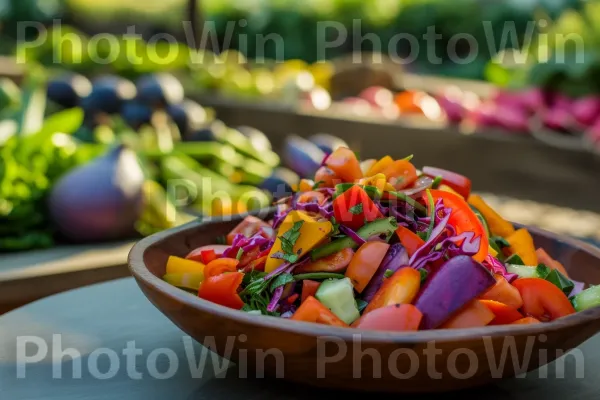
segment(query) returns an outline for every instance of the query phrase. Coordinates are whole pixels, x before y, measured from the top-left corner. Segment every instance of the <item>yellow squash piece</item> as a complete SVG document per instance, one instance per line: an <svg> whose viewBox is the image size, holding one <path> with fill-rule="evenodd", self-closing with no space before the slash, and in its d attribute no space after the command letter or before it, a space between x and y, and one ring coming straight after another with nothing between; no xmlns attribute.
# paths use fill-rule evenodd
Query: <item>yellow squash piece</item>
<svg viewBox="0 0 600 400"><path fill-rule="evenodd" d="M468 199L468 203L476 208L483 216L485 218L492 235L506 238L515 232L515 230L512 224L504 219L486 203L479 195L471 194Z"/></svg>
<svg viewBox="0 0 600 400"><path fill-rule="evenodd" d="M194 290L198 290L201 283L204 279L204 273L174 273L170 274L165 274L162 279L174 286L182 288Z"/></svg>
<svg viewBox="0 0 600 400"><path fill-rule="evenodd" d="M522 228L516 231L511 235L505 238L510 245L510 249L513 254L517 254L527 266L538 266L538 260L534 243L530 233L526 229Z"/></svg>
<svg viewBox="0 0 600 400"><path fill-rule="evenodd" d="M385 168L392 164L394 160L389 156L384 156L384 157L377 161L369 170L367 174L364 175L368 176L372 176L382 172Z"/></svg>
<svg viewBox="0 0 600 400"><path fill-rule="evenodd" d="M267 259L265 266L265 272L271 272L286 261L271 256L277 252L281 252L282 250L280 237L292 228L296 222L304 221L299 231L299 236L293 247L294 252L300 257L310 251L324 239L332 230L332 224L328 221L318 222L306 213L302 211L293 210L288 214L282 223L278 231L276 239Z"/></svg>
<svg viewBox="0 0 600 400"><path fill-rule="evenodd" d="M205 265L199 262L178 257L174 256L169 256L166 267L166 274L177 274L196 273L203 274Z"/></svg>

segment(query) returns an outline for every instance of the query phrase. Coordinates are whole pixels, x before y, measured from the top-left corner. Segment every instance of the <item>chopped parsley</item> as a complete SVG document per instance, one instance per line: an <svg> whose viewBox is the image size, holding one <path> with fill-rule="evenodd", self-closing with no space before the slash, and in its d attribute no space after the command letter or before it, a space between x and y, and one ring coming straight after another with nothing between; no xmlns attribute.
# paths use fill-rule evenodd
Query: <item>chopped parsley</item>
<svg viewBox="0 0 600 400"><path fill-rule="evenodd" d="M244 252L243 248L240 247L237 253L236 258L239 261L243 255L244 253Z"/></svg>
<svg viewBox="0 0 600 400"><path fill-rule="evenodd" d="M356 205L350 208L349 207L349 212L355 215L358 215L362 213L363 211L363 205L364 204L360 203Z"/></svg>
<svg viewBox="0 0 600 400"><path fill-rule="evenodd" d="M394 271L390 269L387 269L384 274L384 277L387 278L391 277L394 273Z"/></svg>
<svg viewBox="0 0 600 400"><path fill-rule="evenodd" d="M318 189L318 187L322 184L326 182L322 180L317 182L313 185L312 189L314 190Z"/></svg>
<svg viewBox="0 0 600 400"><path fill-rule="evenodd" d="M277 252L270 257L282 259L290 263L295 263L298 259L298 254L295 253L293 248L300 235L300 230L304 222L305 221L299 221L295 222L292 228L287 231L281 236L277 237L281 240L281 252ZM300 253L302 249L298 249L298 253Z"/></svg>

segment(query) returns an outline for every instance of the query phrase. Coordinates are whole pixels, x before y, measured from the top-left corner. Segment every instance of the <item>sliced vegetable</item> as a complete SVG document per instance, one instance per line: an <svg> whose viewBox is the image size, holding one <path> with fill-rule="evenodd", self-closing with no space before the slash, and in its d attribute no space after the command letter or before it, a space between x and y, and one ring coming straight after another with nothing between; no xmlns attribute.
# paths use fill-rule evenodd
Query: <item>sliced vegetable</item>
<svg viewBox="0 0 600 400"><path fill-rule="evenodd" d="M340 147L332 152L326 160L325 165L333 171L343 182L353 182L362 177L362 171L358 160L355 153L347 147Z"/></svg>
<svg viewBox="0 0 600 400"><path fill-rule="evenodd" d="M302 281L301 302L304 302L307 298L315 295L321 282L306 279Z"/></svg>
<svg viewBox="0 0 600 400"><path fill-rule="evenodd" d="M491 311L492 311L495 317L490 323L490 325L494 325L509 324L523 318L523 315L515 308L503 303L497 301L491 300L479 300Z"/></svg>
<svg viewBox="0 0 600 400"><path fill-rule="evenodd" d="M235 272L239 262L237 259L225 258L218 258L206 265L204 269L204 274L206 279L215 276L220 275L226 272Z"/></svg>
<svg viewBox="0 0 600 400"><path fill-rule="evenodd" d="M385 175L388 181L397 191L411 186L417 179L417 171L413 164L407 160L396 160L382 170L381 173Z"/></svg>
<svg viewBox="0 0 600 400"><path fill-rule="evenodd" d="M412 303L418 292L420 287L421 275L417 270L409 267L404 267L395 272L390 278L386 278L382 286L376 293L364 311L363 315L380 308L396 304L407 304Z"/></svg>
<svg viewBox="0 0 600 400"><path fill-rule="evenodd" d="M323 204L326 200L325 194L321 192L317 191L313 191L312 190L304 192L298 196L298 200L296 200L300 203L310 203Z"/></svg>
<svg viewBox="0 0 600 400"><path fill-rule="evenodd" d="M362 187L354 185L344 192L335 199L333 203L334 213L337 222L350 228L356 230L363 226L367 222L371 222L377 219L384 218L376 204L371 199Z"/></svg>
<svg viewBox="0 0 600 400"><path fill-rule="evenodd" d="M334 171L324 165L317 170L314 181L319 183L319 188L332 188L342 180L336 175Z"/></svg>
<svg viewBox="0 0 600 400"><path fill-rule="evenodd" d="M455 315L445 322L441 327L443 329L459 329L479 327L485 326L491 323L495 317L494 313L479 300L473 300Z"/></svg>
<svg viewBox="0 0 600 400"><path fill-rule="evenodd" d="M200 285L198 293L199 297L205 300L231 308L240 309L243 307L244 303L238 293L238 289L243 281L244 274L240 272L231 272L210 277L204 280Z"/></svg>
<svg viewBox="0 0 600 400"><path fill-rule="evenodd" d="M365 225L356 232L362 239L366 240L376 235L391 235L397 228L397 223L395 218L384 218L372 222ZM351 237L342 237L315 249L311 253L311 257L313 261L327 256L346 248L351 248L355 249L359 246Z"/></svg>
<svg viewBox="0 0 600 400"><path fill-rule="evenodd" d="M334 326L345 327L349 326L339 318L313 296L309 296L302 302L300 306L292 316L292 320L317 323Z"/></svg>
<svg viewBox="0 0 600 400"><path fill-rule="evenodd" d="M320 285L315 295L315 298L328 308L345 323L350 324L361 316L354 298L354 292L352 283L349 278L333 280L333 279L323 281Z"/></svg>
<svg viewBox="0 0 600 400"><path fill-rule="evenodd" d="M513 225L509 222L505 220L495 211L478 195L473 194L468 197L468 203L476 208L484 217L490 229L492 235L496 235L502 237L507 237L515 232Z"/></svg>
<svg viewBox="0 0 600 400"><path fill-rule="evenodd" d="M567 297L561 290L551 283L543 279L537 278L524 278L516 280L513 284L519 291L523 300L522 310L526 316L531 316L541 321L551 321L564 316L574 313L575 309Z"/></svg>
<svg viewBox="0 0 600 400"><path fill-rule="evenodd" d="M234 239L237 234L241 234L247 237L251 237L261 230L261 228L272 229L270 225L264 221L254 216L246 216L227 236L227 242L230 246L232 244Z"/></svg>
<svg viewBox="0 0 600 400"><path fill-rule="evenodd" d="M410 258L419 248L425 244L424 240L415 233L408 229L402 226L397 226L399 227L395 231L398 237L401 244L403 245L407 252Z"/></svg>
<svg viewBox="0 0 600 400"><path fill-rule="evenodd" d="M533 239L530 234L525 228L520 228L505 239L510 243L510 250L513 254L517 254L523 261L525 265L538 265L538 260L535 247L533 241Z"/></svg>
<svg viewBox="0 0 600 400"><path fill-rule="evenodd" d="M521 319L520 319L511 323L511 324L518 325L537 324L542 322L537 319L532 317L526 317Z"/></svg>
<svg viewBox="0 0 600 400"><path fill-rule="evenodd" d="M543 264L541 268L531 266L519 265L507 264L506 267L509 273L517 274L521 278L536 278L545 279L550 271L543 267Z"/></svg>
<svg viewBox="0 0 600 400"><path fill-rule="evenodd" d="M334 272L332 273L344 272L350 263L354 255L354 250L347 248L323 258L301 265L293 271L297 274L302 274L316 272Z"/></svg>
<svg viewBox="0 0 600 400"><path fill-rule="evenodd" d="M358 293L362 293L378 269L390 246L386 243L374 241L364 243L356 252L349 265L345 275L347 276Z"/></svg>
<svg viewBox="0 0 600 400"><path fill-rule="evenodd" d="M584 290L575 296L572 301L576 311L581 311L600 306L600 285L596 285Z"/></svg>
<svg viewBox="0 0 600 400"><path fill-rule="evenodd" d="M204 275L201 273L172 273L170 274L165 274L163 277L164 280L174 286L181 288L197 291L201 283L204 279Z"/></svg>
<svg viewBox="0 0 600 400"><path fill-rule="evenodd" d="M462 255L449 259L438 269L434 271L429 275L414 304L424 314L422 329L434 329L440 326L468 303L486 291L496 283L494 276L483 266L471 257Z"/></svg>
<svg viewBox="0 0 600 400"><path fill-rule="evenodd" d="M553 284L559 288L565 295L569 296L573 290L575 286L573 282L566 277L557 270L552 270L546 275L545 279ZM544 264L539 264L542 265Z"/></svg>
<svg viewBox="0 0 600 400"><path fill-rule="evenodd" d="M169 256L166 266L166 274L174 274L197 273L204 274L205 265L199 262L185 259L179 257L173 256Z"/></svg>
<svg viewBox="0 0 600 400"><path fill-rule="evenodd" d="M368 302L371 301L383 283L385 278L389 278L398 270L402 267L408 265L409 257L403 245L399 243L396 243L390 246L384 258L380 264L375 274L372 278L367 286L362 293L362 299Z"/></svg>
<svg viewBox="0 0 600 400"><path fill-rule="evenodd" d="M205 264L213 260L211 260L204 262L205 257L212 258L212 254L214 253L215 257L220 257L223 253L229 246L225 245L221 245L215 244L217 245L208 245L202 246L191 251L186 257L186 259L201 262Z"/></svg>
<svg viewBox="0 0 600 400"><path fill-rule="evenodd" d="M382 173L382 171L393 163L393 159L389 156L385 156L375 162L365 175L366 176L373 176L377 174Z"/></svg>
<svg viewBox="0 0 600 400"><path fill-rule="evenodd" d="M269 254L265 267L265 272L271 272L285 262L284 259L272 257L286 250L282 248L282 238L285 233L293 229L295 224L302 222L296 236L296 241L290 246L292 251L287 255L295 255L297 259L311 250L328 236L332 229L332 225L330 221L322 221L318 222L306 213L302 211L293 210L288 214L280 225L277 237Z"/></svg>
<svg viewBox="0 0 600 400"><path fill-rule="evenodd" d="M460 174L454 172L439 168L427 166L422 167L422 173L434 179L439 176L441 179L442 184L448 185L451 188L465 199L469 197L471 190L471 180L464 176Z"/></svg>
<svg viewBox="0 0 600 400"><path fill-rule="evenodd" d="M539 247L536 251L537 258L539 263L543 263L552 269L559 271L563 275L568 278L569 277L568 273L564 267L561 263L557 261L547 254L545 250Z"/></svg>
<svg viewBox="0 0 600 400"><path fill-rule="evenodd" d="M456 234L459 235L465 232L473 232L476 238L480 238L480 244L479 251L472 258L479 262L484 261L488 253L489 243L487 235L484 227L467 202L459 196L452 193L431 189L430 192L435 204L440 198L443 202L444 206L452 209L448 224L456 229ZM429 201L428 196L424 196L425 203L429 205Z"/></svg>
<svg viewBox="0 0 600 400"><path fill-rule="evenodd" d="M518 309L524 304L518 289L510 284L503 276L495 274L496 284L479 297L482 299L487 300L497 301Z"/></svg>
<svg viewBox="0 0 600 400"><path fill-rule="evenodd" d="M410 304L395 304L385 307L379 308L361 317L352 326L359 329L368 330L393 331L399 332L412 331L418 331L422 318L422 314L417 308Z"/></svg>

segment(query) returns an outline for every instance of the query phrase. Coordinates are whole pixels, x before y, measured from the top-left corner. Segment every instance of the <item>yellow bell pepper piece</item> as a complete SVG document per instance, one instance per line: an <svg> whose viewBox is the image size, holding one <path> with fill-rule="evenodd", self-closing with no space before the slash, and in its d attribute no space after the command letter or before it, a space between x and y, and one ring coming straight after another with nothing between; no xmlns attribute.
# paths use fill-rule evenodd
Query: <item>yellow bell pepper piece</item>
<svg viewBox="0 0 600 400"><path fill-rule="evenodd" d="M376 187L380 192L391 191L395 191L395 188L391 184L387 182L387 179L385 175L381 173L369 177L361 178L358 182L359 185L370 186Z"/></svg>
<svg viewBox="0 0 600 400"><path fill-rule="evenodd" d="M483 216L485 218L492 235L506 238L515 232L515 230L512 224L504 219L486 203L479 195L471 194L468 199L468 203L476 208Z"/></svg>
<svg viewBox="0 0 600 400"><path fill-rule="evenodd" d="M204 279L204 273L174 273L170 274L165 274L162 279L174 286L194 290L198 290L201 283Z"/></svg>
<svg viewBox="0 0 600 400"><path fill-rule="evenodd" d="M392 164L394 160L389 156L384 156L384 157L377 161L369 170L367 174L364 175L369 176L373 176L377 174L382 172L385 168Z"/></svg>
<svg viewBox="0 0 600 400"><path fill-rule="evenodd" d="M305 192L312 191L315 184L316 183L312 180L306 179L301 179L298 186L298 190L301 192Z"/></svg>
<svg viewBox="0 0 600 400"><path fill-rule="evenodd" d="M265 265L265 272L270 273L286 261L276 258L271 258L274 253L282 251L281 240L278 238L291 229L296 222L304 221L299 231L299 236L293 247L294 252L300 257L310 251L326 237L333 229L331 222L327 221L318 222L306 213L302 211L293 210L289 213L281 224L277 234L277 237L270 252Z"/></svg>
<svg viewBox="0 0 600 400"><path fill-rule="evenodd" d="M488 244L488 254L494 257L497 257L498 254L496 250L490 246Z"/></svg>
<svg viewBox="0 0 600 400"><path fill-rule="evenodd" d="M367 174L377 161L376 159L369 159L361 161L360 165L363 176L367 176Z"/></svg>
<svg viewBox="0 0 600 400"><path fill-rule="evenodd" d="M439 190L449 192L455 194L464 199L465 198L449 186L444 184L441 184L438 188Z"/></svg>
<svg viewBox="0 0 600 400"><path fill-rule="evenodd" d="M198 273L203 274L205 265L197 261L190 260L179 257L173 256L169 256L166 266L166 274L177 274L194 273Z"/></svg>
<svg viewBox="0 0 600 400"><path fill-rule="evenodd" d="M530 234L525 228L519 229L509 236L506 239L510 245L510 249L513 254L517 254L523 261L526 266L538 266L538 259L533 239Z"/></svg>

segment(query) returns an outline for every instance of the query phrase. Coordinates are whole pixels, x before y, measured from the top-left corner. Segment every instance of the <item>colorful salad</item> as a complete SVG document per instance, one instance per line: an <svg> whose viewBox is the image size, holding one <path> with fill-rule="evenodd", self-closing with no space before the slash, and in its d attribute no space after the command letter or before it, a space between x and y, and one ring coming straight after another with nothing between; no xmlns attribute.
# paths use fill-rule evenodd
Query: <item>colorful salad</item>
<svg viewBox="0 0 600 400"><path fill-rule="evenodd" d="M275 214L269 222L249 215L218 244L197 248L184 257L169 256L164 279L175 286L194 291L200 298L228 307L251 313L335 326L377 330L400 331L478 327L489 325L544 323L600 304L600 285L584 289L584 285L571 279L562 264L535 245L529 232L523 228L517 229L499 215L479 196L471 193L471 181L462 175L438 168L426 167L419 171L411 162L412 157L396 160L388 157L360 162L350 149L342 147L325 157L313 180L302 179L290 196L277 201Z"/></svg>

